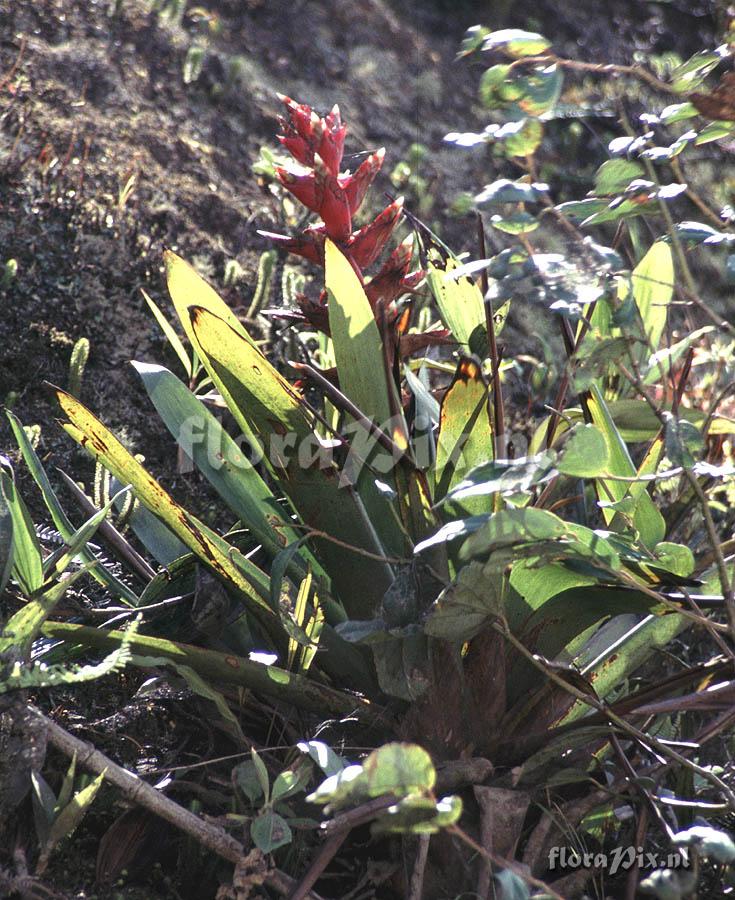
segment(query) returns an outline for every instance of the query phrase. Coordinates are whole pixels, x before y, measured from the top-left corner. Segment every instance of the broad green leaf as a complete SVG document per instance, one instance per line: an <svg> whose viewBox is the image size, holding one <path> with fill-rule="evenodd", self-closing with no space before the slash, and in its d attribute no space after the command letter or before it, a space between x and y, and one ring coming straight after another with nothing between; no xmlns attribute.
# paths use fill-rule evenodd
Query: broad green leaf
<svg viewBox="0 0 735 900"><path fill-rule="evenodd" d="M643 151L640 155L641 158L649 160L655 164L665 163L679 155L691 144L696 143L697 131L691 130L681 135L673 142L669 145L665 146L657 146L651 147Z"/></svg>
<svg viewBox="0 0 735 900"><path fill-rule="evenodd" d="M342 757L337 754L329 745L321 741L315 740L310 740L297 743L298 748L301 752L309 755L327 777L334 775L346 768L347 764Z"/></svg>
<svg viewBox="0 0 735 900"><path fill-rule="evenodd" d="M77 442L103 464L108 471L123 484L130 484L137 498L167 525L182 542L219 576L239 590L248 601L252 610L260 610L261 621L269 622L271 629L276 621L275 616L266 600L268 587L268 577L253 564L246 561L247 579L243 573L243 568L234 564L233 559L236 550L179 505L91 412L73 397L60 389L56 389L57 400L70 423L64 428Z"/></svg>
<svg viewBox="0 0 735 900"><path fill-rule="evenodd" d="M0 469L0 483L12 524L13 558L13 574L24 594L28 597L41 587L44 580L40 545L31 519L24 501L17 491L14 480L4 469Z"/></svg>
<svg viewBox="0 0 735 900"><path fill-rule="evenodd" d="M253 758L242 761L233 771L233 777L237 786L248 799L251 804L255 804L262 797L264 797L264 789L261 777Z"/></svg>
<svg viewBox="0 0 735 900"><path fill-rule="evenodd" d="M705 326L690 333L686 337L669 347L664 347L650 356L643 370L643 384L647 385L660 382L668 375L672 367L684 354L694 344L704 335L715 331L715 326Z"/></svg>
<svg viewBox="0 0 735 900"><path fill-rule="evenodd" d="M700 146L730 136L735 128L735 123L728 121L713 121L703 129L699 133L694 141L695 145Z"/></svg>
<svg viewBox="0 0 735 900"><path fill-rule="evenodd" d="M490 135L491 142L496 143L507 157L525 157L534 153L541 143L543 136L543 126L540 120L530 117L515 121L509 122L495 130Z"/></svg>
<svg viewBox="0 0 735 900"><path fill-rule="evenodd" d="M429 649L428 640L423 634L419 633L416 624L408 624L393 630L404 633L394 635L384 630L382 635L374 634L375 641L371 649L380 688L388 696L412 702L422 695L429 683L428 658Z"/></svg>
<svg viewBox="0 0 735 900"><path fill-rule="evenodd" d="M668 307L673 296L674 280L673 260L670 246L664 242L657 240L632 272L632 292L640 313L649 347L653 352L657 351L666 322Z"/></svg>
<svg viewBox="0 0 735 900"><path fill-rule="evenodd" d="M680 121L695 117L698 113L695 106L691 102L687 101L682 103L672 104L664 108L658 116L660 122L668 125Z"/></svg>
<svg viewBox="0 0 735 900"><path fill-rule="evenodd" d="M503 612L503 576L496 571L486 571L481 563L473 562L462 567L456 579L441 592L428 611L423 627L426 634L451 641L464 642L471 640L491 619L500 617Z"/></svg>
<svg viewBox="0 0 735 900"><path fill-rule="evenodd" d="M608 473L615 476L634 477L637 473L626 445L617 427L609 409L597 385L592 383L588 405L593 422L604 436L608 451ZM664 538L666 527L663 517L653 502L648 492L644 490L638 495L634 522L643 542L647 546L652 547ZM596 484L598 498L603 501L619 501L629 493L630 483L598 477ZM603 515L608 524L613 525L616 515L615 510L603 507Z"/></svg>
<svg viewBox="0 0 735 900"><path fill-rule="evenodd" d="M291 829L285 819L270 808L266 808L263 812L252 821L250 828L251 837L256 847L263 853L269 853L292 842Z"/></svg>
<svg viewBox="0 0 735 900"><path fill-rule="evenodd" d="M440 410L439 430L434 468L434 502L438 504L467 474L492 454L492 432L488 416L488 389L479 366L473 359L465 358L460 361L452 381L442 399ZM488 503L482 501L461 505L466 514L476 514L491 511Z"/></svg>
<svg viewBox="0 0 735 900"><path fill-rule="evenodd" d="M525 544L546 541L554 541L564 538L568 533L567 524L557 516L547 510L532 508L503 510L494 514L476 531L470 535L461 548L460 557L464 559L485 555L495 550L523 543Z"/></svg>
<svg viewBox="0 0 735 900"><path fill-rule="evenodd" d="M457 796L447 796L438 800L432 797L413 794L402 799L379 815L372 826L372 833L376 835L392 833L407 834L433 834L456 823L461 816L463 807L461 799Z"/></svg>
<svg viewBox="0 0 735 900"><path fill-rule="evenodd" d="M271 796L271 801L273 804L290 796L297 792L304 784L304 780L299 773L303 774L302 769L295 771L287 769L278 774L274 781ZM306 763L305 767L307 771L312 770L310 764Z"/></svg>
<svg viewBox="0 0 735 900"><path fill-rule="evenodd" d="M576 425L572 430L571 435L557 461L556 466L560 473L578 478L589 478L598 476L607 471L609 456L608 445L602 432L594 425Z"/></svg>
<svg viewBox="0 0 735 900"><path fill-rule="evenodd" d="M478 92L481 103L488 108L493 109L503 107L522 96L523 91L520 74L514 77L509 65L505 64L498 64L486 69L481 76L478 88Z"/></svg>
<svg viewBox="0 0 735 900"><path fill-rule="evenodd" d="M536 230L540 224L538 218L525 211L521 211L509 216L503 216L496 214L490 217L490 223L493 228L504 233L515 235L529 233Z"/></svg>
<svg viewBox="0 0 735 900"><path fill-rule="evenodd" d="M594 215L607 209L607 200L596 198L590 198L579 201L571 201L560 204L554 207L556 211L576 222L587 220Z"/></svg>
<svg viewBox="0 0 735 900"><path fill-rule="evenodd" d="M625 159L612 159L604 162L596 172L593 193L600 196L613 196L619 194L627 188L631 181L644 175L645 171L640 163Z"/></svg>
<svg viewBox="0 0 735 900"><path fill-rule="evenodd" d="M129 521L130 528L151 556L163 567L168 567L187 552L187 546L177 538L175 534L159 519L144 506L140 504L136 504L133 509Z"/></svg>
<svg viewBox="0 0 735 900"><path fill-rule="evenodd" d="M606 222L615 222L649 213L657 212L656 199L670 201L683 193L687 188L686 184L676 183L666 184L658 186L652 182L642 179L635 179L624 193L613 199L602 211L594 212L587 218L582 221L581 226L585 227Z"/></svg>
<svg viewBox="0 0 735 900"><path fill-rule="evenodd" d="M659 566L675 574L686 578L691 575L695 567L695 562L693 554L690 548L683 545L670 542L660 542L654 549L654 555Z"/></svg>
<svg viewBox="0 0 735 900"><path fill-rule="evenodd" d="M548 481L558 473L555 467L557 453L547 451L532 457L522 457L512 460L497 460L483 463L471 470L452 490L445 498L445 501L454 503L472 498L498 493L521 493L527 491L533 486Z"/></svg>
<svg viewBox="0 0 735 900"><path fill-rule="evenodd" d="M360 410L382 428L392 420L390 393L394 388L388 381L383 362L383 346L373 311L362 286L350 262L331 240L327 240L325 246L325 282L328 295L329 323L342 392L357 405ZM398 432L391 435L403 451L407 446L405 427L398 428L399 423L395 423Z"/></svg>
<svg viewBox="0 0 735 900"><path fill-rule="evenodd" d="M717 230L708 224L696 221L688 220L676 223L675 230L677 235L681 241L690 246L694 246L703 244L715 246L722 243L728 244L732 242L735 236L729 233Z"/></svg>
<svg viewBox="0 0 735 900"><path fill-rule="evenodd" d="M475 205L481 209L489 208L508 203L534 203L542 200L548 195L548 185L539 183L528 183L521 181L514 181L504 178L485 186L482 192L474 197Z"/></svg>
<svg viewBox="0 0 735 900"><path fill-rule="evenodd" d="M12 412L7 412L9 421L23 458L42 495L55 527L67 543L76 530L66 514L52 486L47 474L20 421ZM134 606L138 604L138 597L125 583L118 578L101 562L88 547L83 547L78 555L84 564L94 564L90 571L94 578L126 602Z"/></svg>
<svg viewBox="0 0 735 900"><path fill-rule="evenodd" d="M623 399L607 403L608 410L623 441L627 443L636 443L654 440L661 427L660 420L646 401L635 399ZM712 419L708 434L735 434L735 420L721 415ZM545 443L548 424L548 419L544 419L535 431L529 446L529 454L538 453ZM702 410L684 407L679 407L679 416L701 429L706 419L706 414ZM575 408L565 409L565 415L571 423L583 421L582 410ZM555 442L571 427L567 421L560 421L555 433Z"/></svg>
<svg viewBox="0 0 735 900"><path fill-rule="evenodd" d="M319 453L321 445L300 397L293 388L248 341L244 340L222 320L203 309L195 308L192 312L194 342L201 360L220 391L231 398L231 410L239 425L256 433L274 470L281 475L281 485L302 518L310 527L335 537L341 542L379 556L384 555L383 548L355 490L342 479L330 456L325 460ZM315 544L340 598L353 618L369 618L394 579L389 565L355 552L349 556L349 565L345 565L345 548L331 541L316 539Z"/></svg>
<svg viewBox="0 0 735 900"><path fill-rule="evenodd" d="M444 543L466 537L481 528L489 519L489 514L483 514L449 522L442 526L436 533L415 546L414 551L416 555L421 554L425 550Z"/></svg>
<svg viewBox="0 0 735 900"><path fill-rule="evenodd" d="M570 569L562 563L541 564L538 558L521 559L513 565L509 583L532 608L538 608L548 599L571 589L595 584L598 580L595 576Z"/></svg>
<svg viewBox="0 0 735 900"><path fill-rule="evenodd" d="M458 56L460 57L469 55L480 49L485 38L491 32L487 27L476 25L467 29L463 38Z"/></svg>
<svg viewBox="0 0 735 900"><path fill-rule="evenodd" d="M511 56L517 58L541 55L551 46L551 42L541 34L513 28L509 28L490 32L483 38L482 51L490 51L501 50Z"/></svg>
<svg viewBox="0 0 735 900"><path fill-rule="evenodd" d="M515 106L525 115L537 117L551 112L557 104L563 85L563 69L555 64L535 66L525 74L522 82L523 88L523 95L516 101Z"/></svg>
<svg viewBox="0 0 735 900"><path fill-rule="evenodd" d="M532 590L533 585L530 579L520 583L530 592L518 601L518 605L507 602L508 612L512 607L515 614L509 624L513 632L529 650L551 660L563 655L576 639L615 616L646 613L655 608L658 613L664 610L650 596L636 591L617 588L610 586L599 587L594 584L580 585L555 594L534 609L535 596ZM512 695L509 699L509 708L535 686L544 683L544 677L528 661L519 658L509 674L507 682ZM607 693L622 682L611 678L610 682L602 682ZM618 644L607 655L625 658L626 654L621 651ZM656 621L666 622L679 616L656 616ZM647 656L642 645L637 665ZM598 689L598 682L593 680L594 687Z"/></svg>
<svg viewBox="0 0 735 900"><path fill-rule="evenodd" d="M337 809L352 803L356 805L365 800L392 794L399 798L414 794L423 794L432 790L436 781L436 773L429 754L422 748L412 744L398 742L386 744L370 753L362 765L353 765L328 778L306 799L310 802L326 806L330 809Z"/></svg>
<svg viewBox="0 0 735 900"><path fill-rule="evenodd" d="M723 831L704 825L696 825L684 831L679 832L673 836L673 843L678 846L696 847L698 851L703 857L714 860L725 865L729 865L735 861L735 844L730 835Z"/></svg>
<svg viewBox="0 0 735 900"><path fill-rule="evenodd" d="M341 390L362 412L392 438L398 449L403 452L408 449L408 433L395 384L387 375L382 341L373 310L351 263L331 240L327 240L325 246L325 282L328 295L329 323ZM364 467L357 478L357 486L369 516L389 552L402 553L404 541L394 514L385 498L375 488L375 476ZM366 454L366 460L397 493L401 493L398 482L397 461L385 448L376 445L370 454ZM356 434L354 446L359 444L360 435Z"/></svg>
<svg viewBox="0 0 735 900"><path fill-rule="evenodd" d="M671 88L678 93L693 91L703 81L707 74L715 68L725 58L729 55L729 47L724 44L715 49L699 51L675 68L671 73Z"/></svg>
<svg viewBox="0 0 735 900"><path fill-rule="evenodd" d="M622 653L620 643L610 648L605 657L595 664L587 673L599 697L603 699L617 688L649 658L655 648L663 648L678 634L690 624L688 618L675 614L651 615L633 627L624 642ZM583 701L577 701L567 713L556 724L561 725L576 720L590 709Z"/></svg>
<svg viewBox="0 0 735 900"><path fill-rule="evenodd" d="M666 420L664 431L664 445L667 457L674 466L681 466L685 468L692 468L696 462L696 458L700 456L704 447L704 438L701 432L695 425L683 418L678 419L671 413L665 412L664 416Z"/></svg>

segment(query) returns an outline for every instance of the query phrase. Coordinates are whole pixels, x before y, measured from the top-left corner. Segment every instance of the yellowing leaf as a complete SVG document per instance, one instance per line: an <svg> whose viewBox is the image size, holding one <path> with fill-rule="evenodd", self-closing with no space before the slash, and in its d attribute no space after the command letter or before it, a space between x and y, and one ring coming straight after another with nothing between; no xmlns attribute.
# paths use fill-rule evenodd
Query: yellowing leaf
<svg viewBox="0 0 735 900"><path fill-rule="evenodd" d="M492 436L487 407L488 389L478 364L468 357L460 361L454 377L442 400L435 466L435 488L434 503L439 502L472 469L489 458L492 452ZM477 514L490 511L490 502L485 499L468 503L464 502L460 505L467 514Z"/></svg>
<svg viewBox="0 0 735 900"><path fill-rule="evenodd" d="M670 246L662 241L657 241L652 246L632 273L632 291L642 319L645 334L651 349L656 352L665 326L668 308L673 295L674 277L673 261Z"/></svg>
<svg viewBox="0 0 735 900"><path fill-rule="evenodd" d="M427 281L438 305L442 318L458 342L463 345L465 350L470 347L470 340L477 328L482 335L482 342L486 345L486 322L484 304L481 291L472 279L466 276L455 278L454 273L461 265L459 260L440 251L438 247L430 247L427 253ZM486 355L486 346L481 351L482 355ZM477 348L470 349L476 352Z"/></svg>
<svg viewBox="0 0 735 900"><path fill-rule="evenodd" d="M65 391L56 388L57 400L71 423L64 428L77 442L103 464L106 469L123 485L130 484L137 498L175 533L178 538L218 575L236 587L251 603L251 607L264 611L276 622L275 615L266 601L268 586L268 576L239 554L240 566L234 565L233 556L237 551L174 501L153 476L137 461L102 423L81 403ZM247 568L250 580L244 576L243 566Z"/></svg>
<svg viewBox="0 0 735 900"><path fill-rule="evenodd" d="M168 289L175 308L188 339L194 345L189 309L194 306L203 308L222 319L251 344L252 340L244 327L237 317L211 286L200 276L192 266L170 250L165 250L164 259Z"/></svg>
<svg viewBox="0 0 735 900"><path fill-rule="evenodd" d="M325 265L326 287L329 298L329 322L340 381L341 390L369 417L382 428L391 418L390 389L383 360L383 346L373 312L364 290L351 264L331 240L327 240L325 246ZM406 447L405 435L398 435L403 441L402 450Z"/></svg>

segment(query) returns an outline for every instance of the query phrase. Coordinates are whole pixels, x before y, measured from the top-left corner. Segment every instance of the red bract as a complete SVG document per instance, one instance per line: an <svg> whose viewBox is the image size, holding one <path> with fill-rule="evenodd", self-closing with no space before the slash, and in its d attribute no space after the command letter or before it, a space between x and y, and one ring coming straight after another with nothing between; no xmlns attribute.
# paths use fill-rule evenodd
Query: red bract
<svg viewBox="0 0 735 900"><path fill-rule="evenodd" d="M385 152L382 148L369 154L354 172L341 172L346 130L337 105L322 119L309 106L280 95L286 113L279 120L282 130L278 138L294 159L295 163L277 167L276 174L279 181L294 197L321 219L295 237L260 232L287 250L319 265L324 265L324 244L326 236L334 241L350 261L366 287L366 293L374 309L379 303L388 308L403 294L414 290L423 277L423 272L408 273L412 254L412 243L404 242L392 253L373 280L366 279L363 271L374 263L383 252L402 214L403 198L396 199L372 221L357 230L352 231L352 218L359 209L371 184L382 167ZM300 300L299 305L306 319L315 327L326 330L328 321L325 298L316 302Z"/></svg>
<svg viewBox="0 0 735 900"><path fill-rule="evenodd" d="M277 137L280 141L297 161L306 167L314 164L315 154L319 155L327 168L334 176L338 175L342 159L346 129L341 122L339 108L335 105L331 112L324 118L320 118L308 105L300 104L283 95L277 95L286 106L287 116L278 118L284 133Z"/></svg>
<svg viewBox="0 0 735 900"><path fill-rule="evenodd" d="M399 198L387 207L371 222L352 235L348 243L347 254L357 265L360 269L368 267L376 260L383 250L401 216L403 205L403 198Z"/></svg>
<svg viewBox="0 0 735 900"><path fill-rule="evenodd" d="M405 293L409 293L415 289L423 278L424 273L420 271L409 274L408 270L411 262L413 250L413 240L412 236L400 244L390 255L383 264L380 270L365 286L366 293L373 307L381 301L387 304L393 303L398 297Z"/></svg>

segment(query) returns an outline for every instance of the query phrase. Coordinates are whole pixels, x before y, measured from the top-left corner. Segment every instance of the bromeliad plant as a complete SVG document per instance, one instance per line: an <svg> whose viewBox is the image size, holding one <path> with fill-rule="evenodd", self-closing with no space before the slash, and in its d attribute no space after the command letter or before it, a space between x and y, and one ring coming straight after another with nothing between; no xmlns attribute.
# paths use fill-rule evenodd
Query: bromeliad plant
<svg viewBox="0 0 735 900"><path fill-rule="evenodd" d="M701 672L694 668L640 697L620 694L633 670L701 614L685 606L681 589L692 584L695 561L689 548L669 540L670 527L650 493L666 453L669 479L683 474L695 484L714 469L700 460L701 419L674 404L654 403L644 389L661 366L669 373L675 358L659 347L675 281L668 243L656 242L631 276L619 275L616 292L598 291L582 304L561 306L571 362L551 418L539 426L528 456L509 460L496 336L501 323L491 290L482 291L453 257L434 244L426 248L427 280L457 353L435 368L452 374L447 385L403 364L408 316L398 313L401 296L416 288L420 273L408 274L411 250L404 242L371 280L363 272L384 250L401 213L399 200L357 231L351 222L383 160L382 152L371 153L353 174L340 172L346 131L335 108L325 119L286 98L282 142L301 166L277 169L280 181L320 219L296 237L276 237L281 246L325 267L325 290L318 302L300 301L305 320L326 334L322 347L334 360L335 372L300 362L293 384L274 367L233 312L189 265L169 251L165 260L170 296L191 347L242 433L236 441L184 383L159 365L134 364L154 405L182 449L217 490L238 524L222 536L180 506L97 418L67 391L55 390L68 433L138 499L186 550L139 598L146 604L183 589L194 558L226 586L235 614L217 636L242 655L253 649L275 652L280 668L236 658L241 682L310 709L371 719L380 700L393 699L385 727L399 738L420 742L440 761L480 753L514 774L497 776L493 788L519 787L518 838L531 794L548 787L551 768L560 805L570 820L621 798L631 786L620 778L580 811L566 789L571 782L595 778L609 757L611 727L636 742L644 738L622 715L666 692L696 684ZM454 827L462 804L435 800L433 764L423 756L419 776L411 781L399 746L391 744L389 776L382 780L371 756L349 782L337 774L314 798L335 808L392 793L402 800L382 825L398 831ZM497 284L540 267L523 246L481 263ZM612 347L630 363L619 367L644 397L625 396L607 367ZM663 740L645 738L663 759L684 759ZM543 842L537 833L530 866L543 874ZM415 336L411 353L434 342L433 331ZM517 186L494 199L515 203L524 189ZM171 641L135 638L155 643L158 656L170 652ZM630 320L642 325L643 337L629 337L625 327ZM210 677L227 675L207 657ZM86 630L75 639L101 642ZM500 803L500 793L485 796L486 804ZM642 453L631 453L631 442L645 445ZM580 403L565 409L573 391Z"/></svg>

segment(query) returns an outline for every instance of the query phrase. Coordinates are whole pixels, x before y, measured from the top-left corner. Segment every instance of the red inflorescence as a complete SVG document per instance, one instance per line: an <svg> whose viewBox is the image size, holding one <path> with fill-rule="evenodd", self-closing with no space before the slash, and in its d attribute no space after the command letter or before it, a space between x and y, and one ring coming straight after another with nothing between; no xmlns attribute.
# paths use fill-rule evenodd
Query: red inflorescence
<svg viewBox="0 0 735 900"><path fill-rule="evenodd" d="M379 303L390 307L400 295L413 291L423 277L421 270L409 274L412 253L410 242L404 242L391 253L376 276L367 280L362 272L380 257L401 217L403 202L401 197L391 203L371 222L357 230L352 230L352 218L361 206L369 187L380 170L384 159L384 149L371 153L354 172L340 172L346 132L337 105L324 117L319 117L309 106L279 95L285 106L285 115L279 118L282 131L277 137L294 159L294 163L275 169L280 183L307 208L317 214L321 221L308 227L300 235L290 236L262 232L286 250L319 265L324 265L324 243L327 236L334 241L349 259L365 286L367 295L374 309ZM324 295L317 301L304 299L299 305L305 317L315 327L327 331L326 299Z"/></svg>

